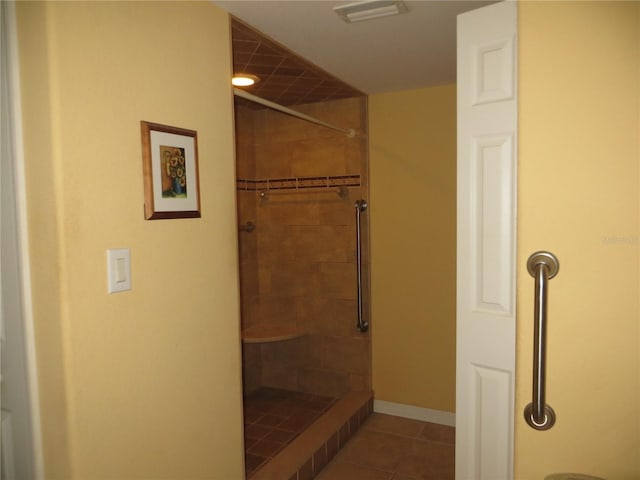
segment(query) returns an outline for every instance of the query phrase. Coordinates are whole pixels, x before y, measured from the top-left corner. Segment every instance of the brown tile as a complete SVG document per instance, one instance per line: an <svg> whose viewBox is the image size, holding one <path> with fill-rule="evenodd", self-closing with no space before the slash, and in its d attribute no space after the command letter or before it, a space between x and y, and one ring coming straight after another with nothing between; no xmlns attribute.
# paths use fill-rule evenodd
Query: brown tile
<svg viewBox="0 0 640 480"><path fill-rule="evenodd" d="M369 337L349 337L345 338L335 337L326 337L323 361L323 367L335 371L341 371L350 373L365 374L369 372Z"/></svg>
<svg viewBox="0 0 640 480"><path fill-rule="evenodd" d="M323 412L335 402L335 398L323 396L313 395L310 399L304 402L303 407L312 410L316 412Z"/></svg>
<svg viewBox="0 0 640 480"><path fill-rule="evenodd" d="M245 437L259 440L265 437L269 432L270 434L271 429L261 425L253 424L245 428Z"/></svg>
<svg viewBox="0 0 640 480"><path fill-rule="evenodd" d="M247 451L254 445L259 441L258 439L248 438L245 437L244 442L244 446Z"/></svg>
<svg viewBox="0 0 640 480"><path fill-rule="evenodd" d="M244 223L247 221L256 221L256 202L255 193L251 191L239 191L237 193L238 209L240 213L240 223ZM240 237L241 242L250 243L255 242L255 236L244 235Z"/></svg>
<svg viewBox="0 0 640 480"><path fill-rule="evenodd" d="M319 447L326 448L327 461L331 451L337 450L338 436L335 432L340 424L355 412L359 412L361 406L371 398L371 394L349 394L337 401L335 407L320 420L293 440L289 446L282 450L267 464L254 474L253 478L257 480L269 480L289 478L296 469L300 469L300 465L310 459L316 454L316 471L322 458L317 456L322 454L318 452ZM295 399L312 404L316 403L321 404L317 396L310 394L288 392L291 399ZM348 434L348 422L344 427ZM301 470L300 474L305 475L305 471ZM295 414L302 414L297 409Z"/></svg>
<svg viewBox="0 0 640 480"><path fill-rule="evenodd" d="M251 418L264 424L246 424L245 447L247 458L247 475L257 474L257 464L263 461L260 459L270 458L276 455L289 443L298 436L305 427L316 419L319 415L336 401L335 399L301 392L284 390L275 388L262 387L245 398L244 410L245 418ZM327 463L326 437L316 439L311 437L312 442L321 445L320 449L316 448L315 453L310 451L308 459L316 461L310 465L317 471ZM276 423L276 419L287 420L283 428L272 428L267 424ZM278 469L278 478L282 478L282 471ZM334 433L334 443L337 444L337 437ZM283 412L275 416L274 412Z"/></svg>
<svg viewBox="0 0 640 480"><path fill-rule="evenodd" d="M291 153L287 149L285 145L269 143L256 150L255 157L255 178L275 178L288 177L292 175L291 170Z"/></svg>
<svg viewBox="0 0 640 480"><path fill-rule="evenodd" d="M454 480L455 476L455 447L452 445L446 445L437 443L415 440L405 451L406 453L400 458L396 468L396 472L403 475L411 476L427 480Z"/></svg>
<svg viewBox="0 0 640 480"><path fill-rule="evenodd" d="M256 174L254 152L253 144L247 141L243 142L237 139L236 146L236 172L237 178L246 179L251 179L255 178ZM236 125L242 124L243 120L237 120ZM250 134L245 135L250 138L253 136L251 132ZM248 194L246 194L247 197L252 197Z"/></svg>
<svg viewBox="0 0 640 480"><path fill-rule="evenodd" d="M298 385L298 373L296 369L292 369L290 365L283 364L275 361L269 361L262 364L262 383L265 385L281 388L290 389L295 389Z"/></svg>
<svg viewBox="0 0 640 480"><path fill-rule="evenodd" d="M260 295L270 295L272 291L271 286L271 269L266 267L258 267L258 291Z"/></svg>
<svg viewBox="0 0 640 480"><path fill-rule="evenodd" d="M293 411L290 401L285 401L278 403L274 408L270 409L270 413L279 416L287 418L292 415Z"/></svg>
<svg viewBox="0 0 640 480"><path fill-rule="evenodd" d="M306 417L313 420L321 415L325 409L315 408L311 408L311 404L307 403L301 403L301 406L292 411L294 416L298 416L302 418ZM309 406L309 408L306 407Z"/></svg>
<svg viewBox="0 0 640 480"><path fill-rule="evenodd" d="M288 418L281 423L278 428L285 431L294 432L298 432L300 431L310 424L313 420L306 415L297 415Z"/></svg>
<svg viewBox="0 0 640 480"><path fill-rule="evenodd" d="M319 279L319 290L322 295L335 298L348 299L356 299L356 272L354 263L347 263L327 262L320 264Z"/></svg>
<svg viewBox="0 0 640 480"><path fill-rule="evenodd" d="M296 297L296 307L297 315L308 332L330 336L339 336L348 337L357 332L355 328L357 309L356 300L338 299L314 295L307 297Z"/></svg>
<svg viewBox="0 0 640 480"><path fill-rule="evenodd" d="M327 463L327 455L326 446L324 443L319 449L315 451L312 458L313 460L313 472L315 476L324 468Z"/></svg>
<svg viewBox="0 0 640 480"><path fill-rule="evenodd" d="M344 449L336 458L342 461L354 463L365 466L389 471L393 471L400 462L405 452L409 451L412 445L412 440L404 437L376 432L363 430L353 437L346 445Z"/></svg>
<svg viewBox="0 0 640 480"><path fill-rule="evenodd" d="M296 366L300 364L299 359L301 355L300 343L298 338L295 338L285 341L264 343L262 346L261 354L261 360L263 363L268 362L279 362L286 365ZM280 326L295 326L295 322L287 321L281 321L285 318L281 318ZM267 326L270 324L265 321L265 325Z"/></svg>
<svg viewBox="0 0 640 480"><path fill-rule="evenodd" d="M455 445L455 429L454 427L425 422L420 434L420 437L427 440L435 442L439 442L451 445Z"/></svg>
<svg viewBox="0 0 640 480"><path fill-rule="evenodd" d="M259 467L268 459L262 456L247 453L245 456L245 468L248 473L255 471Z"/></svg>
<svg viewBox="0 0 640 480"><path fill-rule="evenodd" d="M240 264L241 270L240 272L242 281L248 282L252 288L253 284L257 282L257 274L256 270L257 266L257 244L255 236L251 238L244 238L249 235L244 235L242 231L239 237ZM247 286L243 286L242 294L252 294L255 287L252 289ZM249 220L240 219L239 224L246 224ZM255 224L255 220L252 220Z"/></svg>
<svg viewBox="0 0 640 480"><path fill-rule="evenodd" d="M322 480L361 479L411 480L445 480L454 478L455 446L409 438L405 435L419 436L426 423L386 415L374 414L369 418L374 422L367 422L367 426L356 433L343 450L327 465L318 478ZM369 430L373 427L400 433L399 435ZM369 405L364 405L364 411Z"/></svg>
<svg viewBox="0 0 640 480"><path fill-rule="evenodd" d="M338 446L339 448L343 448L346 444L350 438L349 427L349 426L348 422L343 425L340 428L338 432Z"/></svg>
<svg viewBox="0 0 640 480"><path fill-rule="evenodd" d="M281 442L276 442L262 439L264 440L260 440L249 448L248 452L255 455L266 457L271 457L278 451L284 447L285 443Z"/></svg>
<svg viewBox="0 0 640 480"><path fill-rule="evenodd" d="M301 389L308 392L335 397L340 397L349 391L348 375L344 372L335 372L324 370L320 368L301 368L298 380L298 384Z"/></svg>
<svg viewBox="0 0 640 480"><path fill-rule="evenodd" d="M365 159L367 154L366 145L363 144L362 140L362 136L349 140L349 143L345 147L345 154L346 170L348 174L360 173L364 177L366 165L363 159ZM366 183L362 182L365 186Z"/></svg>
<svg viewBox="0 0 640 480"><path fill-rule="evenodd" d="M236 19L232 19L233 66L235 72L259 73L262 81L251 88L252 93L286 105L303 103L316 91L322 91L322 100L363 95L359 92L306 60L301 58L267 37L263 34L246 26ZM300 79L308 78L313 81L307 85L307 90L292 95L288 93L288 85L302 85ZM269 95L268 85L275 80L281 84L281 88Z"/></svg>
<svg viewBox="0 0 640 480"><path fill-rule="evenodd" d="M393 476L393 473L383 471L360 465L340 462L332 462L325 468L317 478L317 480L391 480Z"/></svg>
<svg viewBox="0 0 640 480"><path fill-rule="evenodd" d="M245 424L248 424L255 423L263 416L264 412L260 409L258 409L250 407L251 408L245 408L244 411L244 420Z"/></svg>
<svg viewBox="0 0 640 480"><path fill-rule="evenodd" d="M310 139L296 142L292 146L292 161L291 175L297 177L342 175L346 174L345 153L345 148L343 144L339 142L327 142L323 139Z"/></svg>
<svg viewBox="0 0 640 480"><path fill-rule="evenodd" d="M319 208L317 202L306 193L291 194L287 193L282 195L273 194L268 197L269 209L269 221L273 225L317 225L319 222Z"/></svg>
<svg viewBox="0 0 640 480"><path fill-rule="evenodd" d="M319 204L319 221L321 225L345 225L355 229L355 216L353 206L356 198L351 198L351 194L355 189L349 188L350 198L331 197L323 197Z"/></svg>
<svg viewBox="0 0 640 480"><path fill-rule="evenodd" d="M288 221L294 221L297 215L303 215L304 207L300 207L298 212L292 210L288 212L284 210L282 205L273 206L274 202L268 199L268 204L261 204L256 215L258 224L261 225L260 231L256 231L258 235L257 241L258 257L257 261L260 268L278 268L281 263L293 262L293 254L291 250L291 239L288 235L287 230ZM276 223L271 218L278 214L281 223Z"/></svg>
<svg viewBox="0 0 640 480"><path fill-rule="evenodd" d="M273 291L277 291L281 296L290 297L308 296L314 294L319 289L319 281L318 264L312 263L289 263L281 265L280 269L272 271L271 276L271 287Z"/></svg>
<svg viewBox="0 0 640 480"><path fill-rule="evenodd" d="M283 443L287 443L295 437L295 433L283 430L278 429L274 429L268 434L264 438L265 440Z"/></svg>
<svg viewBox="0 0 640 480"><path fill-rule="evenodd" d="M313 126L306 122L302 122L298 119L273 111L267 111L265 118L264 130L265 138L265 145L270 145L277 149L286 149L286 156L289 160L287 165L288 169L288 174L292 176L302 176L294 174L292 166L294 159L291 146L298 142L306 139L313 135Z"/></svg>
<svg viewBox="0 0 640 480"><path fill-rule="evenodd" d="M307 176L296 174L293 166L296 160L293 154L293 149L296 144L314 136L314 127L310 124L288 116L274 112L268 112L268 123L265 124L265 135L267 139L266 145L272 146L274 151L282 152L288 160L287 165L287 171L289 176ZM257 171L260 169L258 164Z"/></svg>
<svg viewBox="0 0 640 480"><path fill-rule="evenodd" d="M267 427L274 427L280 425L285 419L285 418L273 415L267 414L262 416L258 421L257 419L256 424Z"/></svg>
<svg viewBox="0 0 640 480"><path fill-rule="evenodd" d="M375 431L400 435L417 438L419 438L426 424L420 421L411 419L377 413L373 413L366 422L363 428L369 431Z"/></svg>
<svg viewBox="0 0 640 480"><path fill-rule="evenodd" d="M360 98L354 97L326 101L319 104L309 104L297 107L302 111L314 116L318 115L327 121L333 123L343 122L355 128L363 124L366 120L366 116L363 111L363 103ZM331 132L343 138L338 132Z"/></svg>
<svg viewBox="0 0 640 480"><path fill-rule="evenodd" d="M305 462L303 466L298 470L298 479L301 480L312 480L313 476L312 459L309 459L309 460Z"/></svg>
<svg viewBox="0 0 640 480"><path fill-rule="evenodd" d="M355 432L359 429L360 425L360 419L358 413L356 412L350 417L349 422L349 426L350 434L353 436Z"/></svg>
<svg viewBox="0 0 640 480"><path fill-rule="evenodd" d="M355 257L355 238L353 230L350 226L318 225L309 225L305 226L290 226L288 230L292 240L293 256L295 261L324 262L342 262L353 261Z"/></svg>
<svg viewBox="0 0 640 480"><path fill-rule="evenodd" d="M338 433L336 432L327 440L326 444L327 456L327 460L330 461L333 459L338 451Z"/></svg>
<svg viewBox="0 0 640 480"><path fill-rule="evenodd" d="M367 402L359 408L358 413L360 420L361 425L366 421L371 414L372 413L369 407L369 402Z"/></svg>

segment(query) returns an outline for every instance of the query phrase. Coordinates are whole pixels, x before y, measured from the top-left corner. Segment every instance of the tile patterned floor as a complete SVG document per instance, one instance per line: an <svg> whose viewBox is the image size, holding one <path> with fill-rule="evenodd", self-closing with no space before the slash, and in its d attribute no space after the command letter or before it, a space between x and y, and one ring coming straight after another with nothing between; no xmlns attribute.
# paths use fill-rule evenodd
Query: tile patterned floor
<svg viewBox="0 0 640 480"><path fill-rule="evenodd" d="M316 480L454 480L455 428L398 417L373 413L356 434L318 476Z"/></svg>
<svg viewBox="0 0 640 480"><path fill-rule="evenodd" d="M261 466L281 450L335 403L337 399L298 392L269 388L260 388L244 399L245 457L245 466L247 479L261 467Z"/></svg>

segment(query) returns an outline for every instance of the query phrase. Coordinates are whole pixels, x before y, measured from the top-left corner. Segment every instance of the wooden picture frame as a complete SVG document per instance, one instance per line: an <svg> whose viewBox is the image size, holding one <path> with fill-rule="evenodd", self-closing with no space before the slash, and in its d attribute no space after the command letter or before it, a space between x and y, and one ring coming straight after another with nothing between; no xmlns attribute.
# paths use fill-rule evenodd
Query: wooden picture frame
<svg viewBox="0 0 640 480"><path fill-rule="evenodd" d="M141 120L142 151L144 186L144 202L145 220L161 219L190 218L201 218L199 183L197 139L196 131L149 122Z"/></svg>

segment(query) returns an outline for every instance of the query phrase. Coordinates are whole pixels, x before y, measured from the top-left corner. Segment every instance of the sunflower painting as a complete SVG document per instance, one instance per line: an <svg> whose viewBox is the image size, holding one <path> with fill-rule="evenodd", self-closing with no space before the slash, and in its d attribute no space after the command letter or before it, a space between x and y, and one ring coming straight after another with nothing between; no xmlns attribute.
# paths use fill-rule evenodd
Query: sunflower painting
<svg viewBox="0 0 640 480"><path fill-rule="evenodd" d="M144 214L146 220L188 218L201 218L198 176L198 162L197 131L153 123L145 121L140 121L141 131L144 189Z"/></svg>
<svg viewBox="0 0 640 480"><path fill-rule="evenodd" d="M185 152L184 148L160 145L160 168L162 184L162 198L187 198L187 186Z"/></svg>

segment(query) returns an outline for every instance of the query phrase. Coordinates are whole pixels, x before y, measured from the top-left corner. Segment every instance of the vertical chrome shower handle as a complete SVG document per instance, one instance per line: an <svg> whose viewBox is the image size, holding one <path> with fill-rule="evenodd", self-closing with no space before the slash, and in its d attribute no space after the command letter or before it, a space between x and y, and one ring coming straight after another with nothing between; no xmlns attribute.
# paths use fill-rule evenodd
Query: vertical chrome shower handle
<svg viewBox="0 0 640 480"><path fill-rule="evenodd" d="M535 278L534 313L534 340L533 363L533 385L532 402L525 407L524 413L525 419L529 426L537 430L549 430L554 424L556 419L554 410L545 403L546 385L546 334L547 312L547 299L548 281L557 274L559 267L558 259L549 252L539 251L530 256L527 263L528 272Z"/></svg>
<svg viewBox="0 0 640 480"><path fill-rule="evenodd" d="M357 321L357 329L364 333L368 330L369 324L364 320L363 315L362 286L362 256L361 233L361 213L367 209L368 205L365 200L362 199L355 202L356 220L356 261L357 283L357 312L358 316Z"/></svg>

